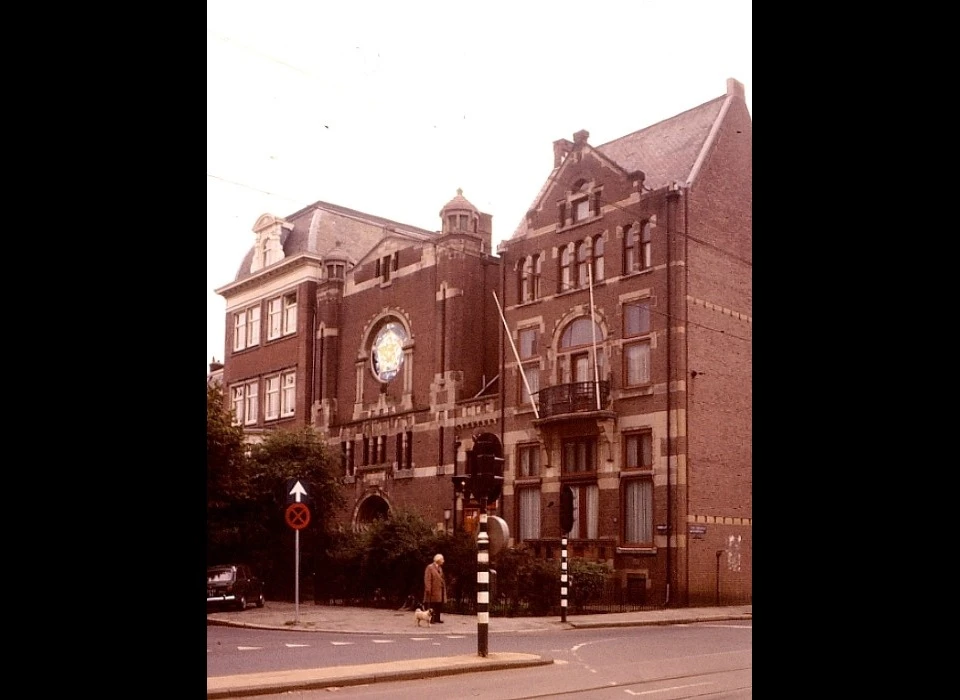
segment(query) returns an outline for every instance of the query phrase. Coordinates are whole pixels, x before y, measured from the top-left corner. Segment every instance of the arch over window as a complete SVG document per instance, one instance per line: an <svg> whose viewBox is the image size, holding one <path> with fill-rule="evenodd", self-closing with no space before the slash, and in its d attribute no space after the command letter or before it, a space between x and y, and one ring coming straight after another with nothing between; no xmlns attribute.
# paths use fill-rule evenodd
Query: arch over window
<svg viewBox="0 0 960 700"><path fill-rule="evenodd" d="M605 335L601 325L591 321L590 317L582 316L575 319L566 326L561 335L558 351L558 360L559 382L565 384L570 383L593 382L597 375L603 381L606 376L605 354L602 349ZM593 352L594 332L597 349L596 353ZM594 355L596 356L597 369L594 373Z"/></svg>
<svg viewBox="0 0 960 700"><path fill-rule="evenodd" d="M591 323L589 317L580 317L568 324L561 337L560 345L561 349L568 349L578 347L584 345L591 345L593 342L593 332L591 329ZM598 323L594 322L597 342L603 341L604 336L603 330Z"/></svg>

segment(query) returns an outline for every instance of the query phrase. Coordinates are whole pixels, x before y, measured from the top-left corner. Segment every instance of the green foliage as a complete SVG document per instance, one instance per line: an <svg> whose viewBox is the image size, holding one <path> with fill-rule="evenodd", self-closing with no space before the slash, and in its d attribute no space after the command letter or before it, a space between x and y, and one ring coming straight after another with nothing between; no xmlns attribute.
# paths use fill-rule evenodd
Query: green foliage
<svg viewBox="0 0 960 700"><path fill-rule="evenodd" d="M570 582L570 604L575 607L580 607L590 602L594 602L601 599L610 570L606 565L577 558L568 560L568 570Z"/></svg>
<svg viewBox="0 0 960 700"><path fill-rule="evenodd" d="M314 554L326 547L332 515L345 501L338 478L339 456L332 454L319 434L310 427L287 431L279 430L266 433L261 444L245 444L242 428L232 425L232 416L223 407L223 393L219 387L208 387L207 458L207 555L208 563L244 562L252 565L265 582L267 596L281 599L293 597L296 545L299 538L301 571L314 571ZM286 483L291 478L299 479L308 492L311 523L297 535L284 520L284 511L287 504Z"/></svg>
<svg viewBox="0 0 960 700"><path fill-rule="evenodd" d="M221 508L226 506L243 492L245 472L245 455L244 434L241 426L232 424L232 414L225 410L223 388L218 384L207 385L207 485L208 507Z"/></svg>
<svg viewBox="0 0 960 700"><path fill-rule="evenodd" d="M297 539L299 539L301 572L313 571L313 555L324 546L334 510L343 506L344 498L338 477L339 456L333 454L319 434L310 425L296 430L277 430L266 433L262 442L251 446L248 461L247 496L242 505L241 519L251 560L261 571L270 595L279 598L292 598L295 588L294 565ZM286 523L284 513L287 503L287 479L298 478L309 496L305 501L311 513L310 524L297 535Z"/></svg>
<svg viewBox="0 0 960 700"><path fill-rule="evenodd" d="M242 504L246 497L247 467L243 428L232 424L232 414L224 409L224 393L219 384L208 385L207 390L207 556L209 564L222 563L243 559L243 529L241 525Z"/></svg>
<svg viewBox="0 0 960 700"><path fill-rule="evenodd" d="M459 578L453 570L462 556L457 553L457 542L463 545L464 541L436 531L420 514L403 511L394 511L386 518L376 520L361 532L332 532L322 557L318 557L315 582L318 600L362 603L363 602L399 607L411 596L418 600L423 598L423 571L437 553L443 553L449 591ZM472 566L466 573L475 580L476 565L474 552Z"/></svg>
<svg viewBox="0 0 960 700"><path fill-rule="evenodd" d="M536 557L525 544L500 553L495 563L497 585L495 596L500 607L509 615L527 614L534 615L546 615L559 599L559 567L556 562L542 560Z"/></svg>
<svg viewBox="0 0 960 700"><path fill-rule="evenodd" d="M367 545L364 565L368 574L364 578L370 580L374 589L385 589L418 597L422 595L423 569L432 559L436 545L434 532L429 524L419 515L406 512L395 512L387 518L374 521L366 532Z"/></svg>

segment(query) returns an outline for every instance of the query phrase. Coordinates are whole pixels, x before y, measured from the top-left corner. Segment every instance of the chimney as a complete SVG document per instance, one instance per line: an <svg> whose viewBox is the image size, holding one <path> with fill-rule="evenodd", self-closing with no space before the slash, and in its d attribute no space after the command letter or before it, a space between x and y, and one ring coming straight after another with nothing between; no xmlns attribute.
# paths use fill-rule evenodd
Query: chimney
<svg viewBox="0 0 960 700"><path fill-rule="evenodd" d="M223 363L219 362L214 358L212 358L209 364L209 372L212 373L223 368L224 367Z"/></svg>
<svg viewBox="0 0 960 700"><path fill-rule="evenodd" d="M734 95L745 99L745 89L742 83L733 78L727 78L727 95Z"/></svg>
<svg viewBox="0 0 960 700"><path fill-rule="evenodd" d="M558 168L568 154L569 154L573 144L569 141L565 139L560 139L553 142L554 155L554 168Z"/></svg>
<svg viewBox="0 0 960 700"><path fill-rule="evenodd" d="M580 130L574 134L574 142L575 146L578 150L586 144L589 137L589 132L585 130Z"/></svg>

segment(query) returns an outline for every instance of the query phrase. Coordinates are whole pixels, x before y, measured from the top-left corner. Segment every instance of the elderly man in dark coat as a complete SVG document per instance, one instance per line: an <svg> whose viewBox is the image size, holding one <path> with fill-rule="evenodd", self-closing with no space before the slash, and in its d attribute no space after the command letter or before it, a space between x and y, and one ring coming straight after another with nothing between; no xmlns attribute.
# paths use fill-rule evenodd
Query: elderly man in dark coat
<svg viewBox="0 0 960 700"><path fill-rule="evenodd" d="M443 569L444 559L443 554L435 554L432 563L425 568L424 577L424 604L433 611L433 622L442 624L443 620L441 619L443 608L447 598Z"/></svg>

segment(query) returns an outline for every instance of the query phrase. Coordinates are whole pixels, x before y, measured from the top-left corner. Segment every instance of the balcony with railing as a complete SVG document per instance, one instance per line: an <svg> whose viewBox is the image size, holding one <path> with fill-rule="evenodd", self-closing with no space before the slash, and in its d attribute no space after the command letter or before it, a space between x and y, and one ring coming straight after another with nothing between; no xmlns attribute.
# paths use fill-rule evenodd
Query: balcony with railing
<svg viewBox="0 0 960 700"><path fill-rule="evenodd" d="M608 381L588 381L564 384L541 388L537 394L539 419L542 420L570 414L594 413L607 410L610 403L610 386ZM598 403L598 386L599 388L599 406Z"/></svg>

